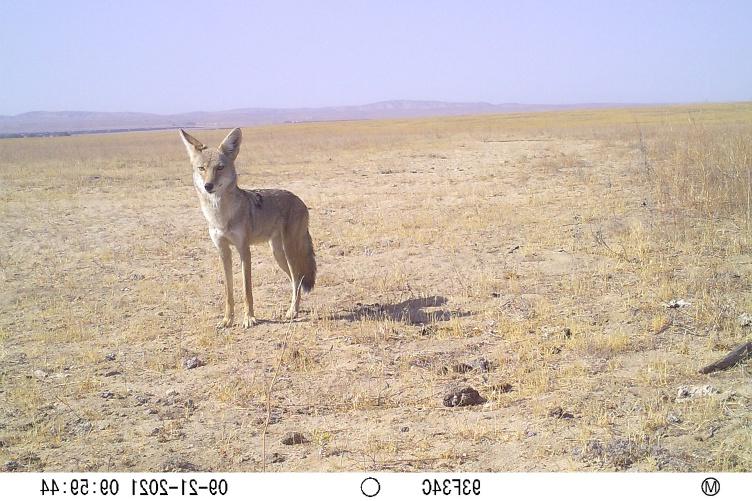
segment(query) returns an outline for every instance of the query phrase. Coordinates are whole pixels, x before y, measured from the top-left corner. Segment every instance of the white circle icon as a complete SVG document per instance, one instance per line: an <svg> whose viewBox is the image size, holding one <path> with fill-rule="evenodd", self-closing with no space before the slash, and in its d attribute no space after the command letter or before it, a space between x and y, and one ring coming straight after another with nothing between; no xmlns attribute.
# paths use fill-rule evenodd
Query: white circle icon
<svg viewBox="0 0 752 501"><path fill-rule="evenodd" d="M380 484L377 479L372 477L368 477L362 481L361 486L361 492L367 497L373 497L377 495L380 491Z"/></svg>

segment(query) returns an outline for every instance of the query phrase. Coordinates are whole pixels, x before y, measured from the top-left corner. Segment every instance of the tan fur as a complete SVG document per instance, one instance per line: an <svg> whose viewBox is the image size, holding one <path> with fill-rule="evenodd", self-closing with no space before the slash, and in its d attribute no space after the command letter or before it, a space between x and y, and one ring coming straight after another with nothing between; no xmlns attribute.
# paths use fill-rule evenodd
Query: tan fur
<svg viewBox="0 0 752 501"><path fill-rule="evenodd" d="M237 186L237 175L234 164L238 154L242 137L241 129L236 128L230 132L217 149L209 148L181 129L180 133L193 166L193 179L203 213L208 223L210 236L219 252L225 276L225 314L218 327L232 326L234 314L231 244L237 249L242 263L245 308L244 328L256 324L254 312L251 279L251 245L269 242L276 261L291 281L291 304L286 318L294 318L298 313L301 291L311 291L315 285L316 263L312 242L308 229L309 216L307 207L300 198L288 191L276 189L254 190L243 190Z"/></svg>

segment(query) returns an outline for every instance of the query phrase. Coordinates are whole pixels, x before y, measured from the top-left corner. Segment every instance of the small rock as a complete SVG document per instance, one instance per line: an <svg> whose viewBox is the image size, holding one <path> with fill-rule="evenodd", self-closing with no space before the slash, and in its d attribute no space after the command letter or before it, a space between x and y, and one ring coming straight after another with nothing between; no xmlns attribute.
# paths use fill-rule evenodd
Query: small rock
<svg viewBox="0 0 752 501"><path fill-rule="evenodd" d="M177 458L173 458L164 462L161 466L161 472L195 472L201 470L198 466L185 460Z"/></svg>
<svg viewBox="0 0 752 501"><path fill-rule="evenodd" d="M745 312L738 316L738 322L741 327L748 327L752 326L752 315L749 315L751 314Z"/></svg>
<svg viewBox="0 0 752 501"><path fill-rule="evenodd" d="M162 430L162 428L160 427L155 427L150 431L148 435L151 436L156 436L160 434Z"/></svg>
<svg viewBox="0 0 752 501"><path fill-rule="evenodd" d="M108 391L105 391L100 394L101 398L108 399L110 399L114 397L114 393L112 391L106 390Z"/></svg>
<svg viewBox="0 0 752 501"><path fill-rule="evenodd" d="M709 440L714 437L716 432L721 428L717 425L709 425L707 428L695 434L694 438L699 441L704 441Z"/></svg>
<svg viewBox="0 0 752 501"><path fill-rule="evenodd" d="M559 419L570 419L575 418L573 414L567 411L564 411L560 406L556 406L549 411L549 416Z"/></svg>
<svg viewBox="0 0 752 501"><path fill-rule="evenodd" d="M19 462L11 460L4 463L3 467L3 471L10 472L18 470L21 466Z"/></svg>
<svg viewBox="0 0 752 501"><path fill-rule="evenodd" d="M37 454L33 453L27 453L19 457L19 461L22 465L24 464L28 466L34 464L40 463L41 459Z"/></svg>
<svg viewBox="0 0 752 501"><path fill-rule="evenodd" d="M679 401L688 400L720 393L718 389L710 385L703 385L701 386L682 386L678 388L676 400Z"/></svg>
<svg viewBox="0 0 752 501"><path fill-rule="evenodd" d="M408 426L404 426L400 428L400 432L405 433L405 432L409 432L410 428Z"/></svg>
<svg viewBox="0 0 752 501"><path fill-rule="evenodd" d="M525 432L525 436L528 438L529 438L533 437L537 435L537 432L530 430L529 430Z"/></svg>
<svg viewBox="0 0 752 501"><path fill-rule="evenodd" d="M327 451L327 454L326 452L327 457L337 456L341 456L345 455L348 451L349 450L342 448L336 447Z"/></svg>
<svg viewBox="0 0 752 501"><path fill-rule="evenodd" d="M35 377L39 379L43 379L47 378L49 374L42 370L38 369L33 372L33 373Z"/></svg>
<svg viewBox="0 0 752 501"><path fill-rule="evenodd" d="M453 407L477 405L484 404L487 400L480 395L477 390L476 390L471 387L464 387L451 390L443 397L443 405L447 407Z"/></svg>
<svg viewBox="0 0 752 501"><path fill-rule="evenodd" d="M308 443L309 441L302 433L298 432L289 432L279 441L284 445L294 445Z"/></svg>
<svg viewBox="0 0 752 501"><path fill-rule="evenodd" d="M174 397L178 395L180 393L173 389L171 389L166 392L166 397Z"/></svg>
<svg viewBox="0 0 752 501"><path fill-rule="evenodd" d="M183 360L183 367L186 369L192 369L203 366L204 362L194 355L193 357L190 357Z"/></svg>
<svg viewBox="0 0 752 501"><path fill-rule="evenodd" d="M669 413L666 418L666 421L671 424L680 424L682 421L681 417L678 416L672 413Z"/></svg>
<svg viewBox="0 0 752 501"><path fill-rule="evenodd" d="M674 299L667 302L668 303L663 303L664 308L675 309L686 307L691 305L691 303L683 299Z"/></svg>
<svg viewBox="0 0 752 501"><path fill-rule="evenodd" d="M558 327L545 325L540 327L539 331L539 335L540 335L542 339L547 340L552 338L556 339L559 338L560 331Z"/></svg>
<svg viewBox="0 0 752 501"><path fill-rule="evenodd" d="M147 409L143 412L147 415L153 415L158 413L159 412L155 409L149 408L151 409Z"/></svg>
<svg viewBox="0 0 752 501"><path fill-rule="evenodd" d="M503 382L501 383L495 384L491 386L491 390L500 393L507 393L513 391L513 386L509 383Z"/></svg>
<svg viewBox="0 0 752 501"><path fill-rule="evenodd" d="M570 328L566 327L563 330L563 336L567 339L571 338L572 334L572 332Z"/></svg>
<svg viewBox="0 0 752 501"><path fill-rule="evenodd" d="M269 462L273 464L280 463L284 462L286 459L286 457L276 452L270 455Z"/></svg>
<svg viewBox="0 0 752 501"><path fill-rule="evenodd" d="M614 467L618 470L624 470L651 452L643 445L638 444L631 440L616 438L604 444L595 440L589 441L584 451L578 451L576 452L584 458L590 460L594 460L604 465L609 465Z"/></svg>
<svg viewBox="0 0 752 501"><path fill-rule="evenodd" d="M113 352L105 355L105 360L110 361L114 361L116 358L116 353Z"/></svg>
<svg viewBox="0 0 752 501"><path fill-rule="evenodd" d="M432 359L428 356L416 356L409 362L409 366L414 367L425 369L429 369L434 365ZM446 370L443 372L446 373ZM443 368L446 369L446 367Z"/></svg>
<svg viewBox="0 0 752 501"><path fill-rule="evenodd" d="M270 425L275 424L281 421L282 417L282 413L274 409L268 417ZM259 417L254 420L256 425L263 425L266 423L267 417Z"/></svg>
<svg viewBox="0 0 752 501"><path fill-rule="evenodd" d="M464 363L459 363L452 366L451 370L458 373L465 373L469 372L473 370L473 367L468 364ZM444 373L448 372L449 371L444 371Z"/></svg>
<svg viewBox="0 0 752 501"><path fill-rule="evenodd" d="M490 372L492 365L487 359L481 357L473 360L468 363L474 370L481 372Z"/></svg>
<svg viewBox="0 0 752 501"><path fill-rule="evenodd" d="M473 371L484 372L489 372L491 365L487 359L483 358L479 358L472 361L465 363L466 362L457 363L451 367L452 371L459 373L465 373Z"/></svg>
<svg viewBox="0 0 752 501"><path fill-rule="evenodd" d="M74 423L69 426L69 430L72 434L79 435L84 435L89 433L92 431L93 427L92 423L81 419L79 419Z"/></svg>
<svg viewBox="0 0 752 501"><path fill-rule="evenodd" d="M136 402L137 402L137 406L140 406L145 404L149 402L150 398L145 396L139 395L138 394L135 398Z"/></svg>
<svg viewBox="0 0 752 501"><path fill-rule="evenodd" d="M118 375L122 374L121 373L119 370L110 370L104 374L104 377L110 377Z"/></svg>

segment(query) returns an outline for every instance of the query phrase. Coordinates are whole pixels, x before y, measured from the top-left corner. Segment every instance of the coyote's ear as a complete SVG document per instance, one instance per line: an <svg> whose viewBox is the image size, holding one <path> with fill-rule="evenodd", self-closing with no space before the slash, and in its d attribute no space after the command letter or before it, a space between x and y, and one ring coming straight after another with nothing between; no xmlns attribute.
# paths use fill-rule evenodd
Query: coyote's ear
<svg viewBox="0 0 752 501"><path fill-rule="evenodd" d="M202 143L182 129L179 130L181 137L191 159L193 159L198 153L207 148Z"/></svg>
<svg viewBox="0 0 752 501"><path fill-rule="evenodd" d="M242 133L240 128L235 128L228 134L219 147L221 152L232 160L235 160L239 152L240 146L242 139Z"/></svg>

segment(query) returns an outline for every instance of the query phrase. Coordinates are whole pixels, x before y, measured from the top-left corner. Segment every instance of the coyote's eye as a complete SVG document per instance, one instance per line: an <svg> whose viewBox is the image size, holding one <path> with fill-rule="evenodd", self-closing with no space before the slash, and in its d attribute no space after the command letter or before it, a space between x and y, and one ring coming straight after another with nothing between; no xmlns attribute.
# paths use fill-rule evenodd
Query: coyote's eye
<svg viewBox="0 0 752 501"><path fill-rule="evenodd" d="M203 165L199 165L201 166L198 166L198 169L203 172L204 170L205 172L205 167Z"/></svg>

